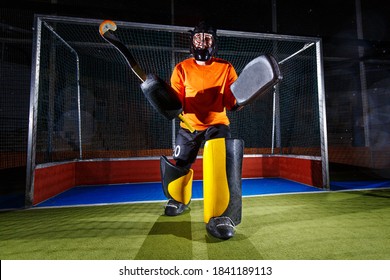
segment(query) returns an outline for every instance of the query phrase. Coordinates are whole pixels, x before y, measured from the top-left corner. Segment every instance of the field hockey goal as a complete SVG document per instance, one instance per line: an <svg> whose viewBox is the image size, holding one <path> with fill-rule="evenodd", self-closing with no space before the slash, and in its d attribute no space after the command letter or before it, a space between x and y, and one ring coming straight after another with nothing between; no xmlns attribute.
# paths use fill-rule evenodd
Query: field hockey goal
<svg viewBox="0 0 390 280"><path fill-rule="evenodd" d="M162 155L171 155L178 126L178 120L168 121L154 110L144 97L140 89L140 82L131 72L122 56L110 45L101 38L98 31L101 20L37 15L35 20L30 109L27 169L27 190L26 203L32 205L75 185L159 180L158 158ZM261 54L272 54L280 64L283 80L274 88L240 111L229 113L233 137L244 139L245 153L243 169L243 177L281 177L325 189L329 187L326 125L321 40L317 38L218 30L218 56L231 62L239 75L247 63ZM146 72L155 73L167 82L175 64L189 56L189 27L125 22L116 22L118 28L115 34L131 51ZM203 158L200 152L199 161Z"/></svg>

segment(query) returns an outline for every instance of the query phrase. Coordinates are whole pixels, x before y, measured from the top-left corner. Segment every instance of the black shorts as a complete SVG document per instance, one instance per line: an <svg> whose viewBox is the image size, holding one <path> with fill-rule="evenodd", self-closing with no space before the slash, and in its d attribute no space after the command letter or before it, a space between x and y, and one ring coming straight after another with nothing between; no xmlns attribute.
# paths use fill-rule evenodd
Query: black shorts
<svg viewBox="0 0 390 280"><path fill-rule="evenodd" d="M192 133L186 129L180 128L176 140L176 142L173 154L173 157L176 162L176 165L182 167L189 168L196 159L199 150L203 142L211 139L220 138L231 138L231 132L229 126L220 124L222 125L217 125L211 126L205 130L199 131L195 134Z"/></svg>

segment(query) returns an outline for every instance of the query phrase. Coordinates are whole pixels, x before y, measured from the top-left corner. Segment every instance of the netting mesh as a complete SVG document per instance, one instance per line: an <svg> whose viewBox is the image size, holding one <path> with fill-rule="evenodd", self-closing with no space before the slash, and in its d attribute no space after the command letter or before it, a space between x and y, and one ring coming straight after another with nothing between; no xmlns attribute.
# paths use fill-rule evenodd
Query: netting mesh
<svg viewBox="0 0 390 280"><path fill-rule="evenodd" d="M118 51L103 40L98 33L99 22L94 20L79 21L43 19L40 35L41 47L38 51L39 63L37 70L39 77L39 86L36 94L38 102L36 141L36 163L42 163L75 159L128 157L169 155L174 141L175 131L178 127L178 121L168 121L154 110L144 97L140 89L140 81L131 71ZM276 90L271 90L253 103L239 111L229 113L233 136L245 140L246 153L275 153L321 156L321 146L319 117L316 49L314 45L296 55L281 65L283 79ZM144 70L156 74L168 82L175 64L189 56L189 28L174 27L127 23L118 23L117 37L127 46ZM239 75L247 63L261 54L270 53L279 61L299 51L307 43L307 39L275 38L259 34L225 31L218 32L218 56L231 62Z"/></svg>

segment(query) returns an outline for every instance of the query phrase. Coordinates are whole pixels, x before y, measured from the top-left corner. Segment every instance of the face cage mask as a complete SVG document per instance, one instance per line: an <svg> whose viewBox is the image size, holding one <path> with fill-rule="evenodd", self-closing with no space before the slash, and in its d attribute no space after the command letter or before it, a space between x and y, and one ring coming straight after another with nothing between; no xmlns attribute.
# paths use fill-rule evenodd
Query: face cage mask
<svg viewBox="0 0 390 280"><path fill-rule="evenodd" d="M213 40L211 45L210 47L202 48L197 48L194 44L194 38L195 34L200 33L202 32L197 32L191 35L191 52L196 60L199 61L207 61L211 59L214 55L216 52L216 44L215 37L212 33L211 35L213 36ZM204 39L205 38L201 39L204 40Z"/></svg>

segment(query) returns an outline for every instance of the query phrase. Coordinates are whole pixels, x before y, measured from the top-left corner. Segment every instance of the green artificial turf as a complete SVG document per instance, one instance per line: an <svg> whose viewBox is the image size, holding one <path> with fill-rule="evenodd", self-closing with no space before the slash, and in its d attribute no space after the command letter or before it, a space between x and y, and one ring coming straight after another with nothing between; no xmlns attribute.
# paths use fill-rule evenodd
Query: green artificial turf
<svg viewBox="0 0 390 280"><path fill-rule="evenodd" d="M0 213L0 256L1 260L38 259L91 260L140 259L196 259L200 260L215 259L319 260L390 259L390 189L349 192L333 192L253 197L243 198L243 221L237 228L236 236L224 242L207 235L203 221L203 200L192 201L190 210L178 217L163 216L163 203L134 204L21 210Z"/></svg>

